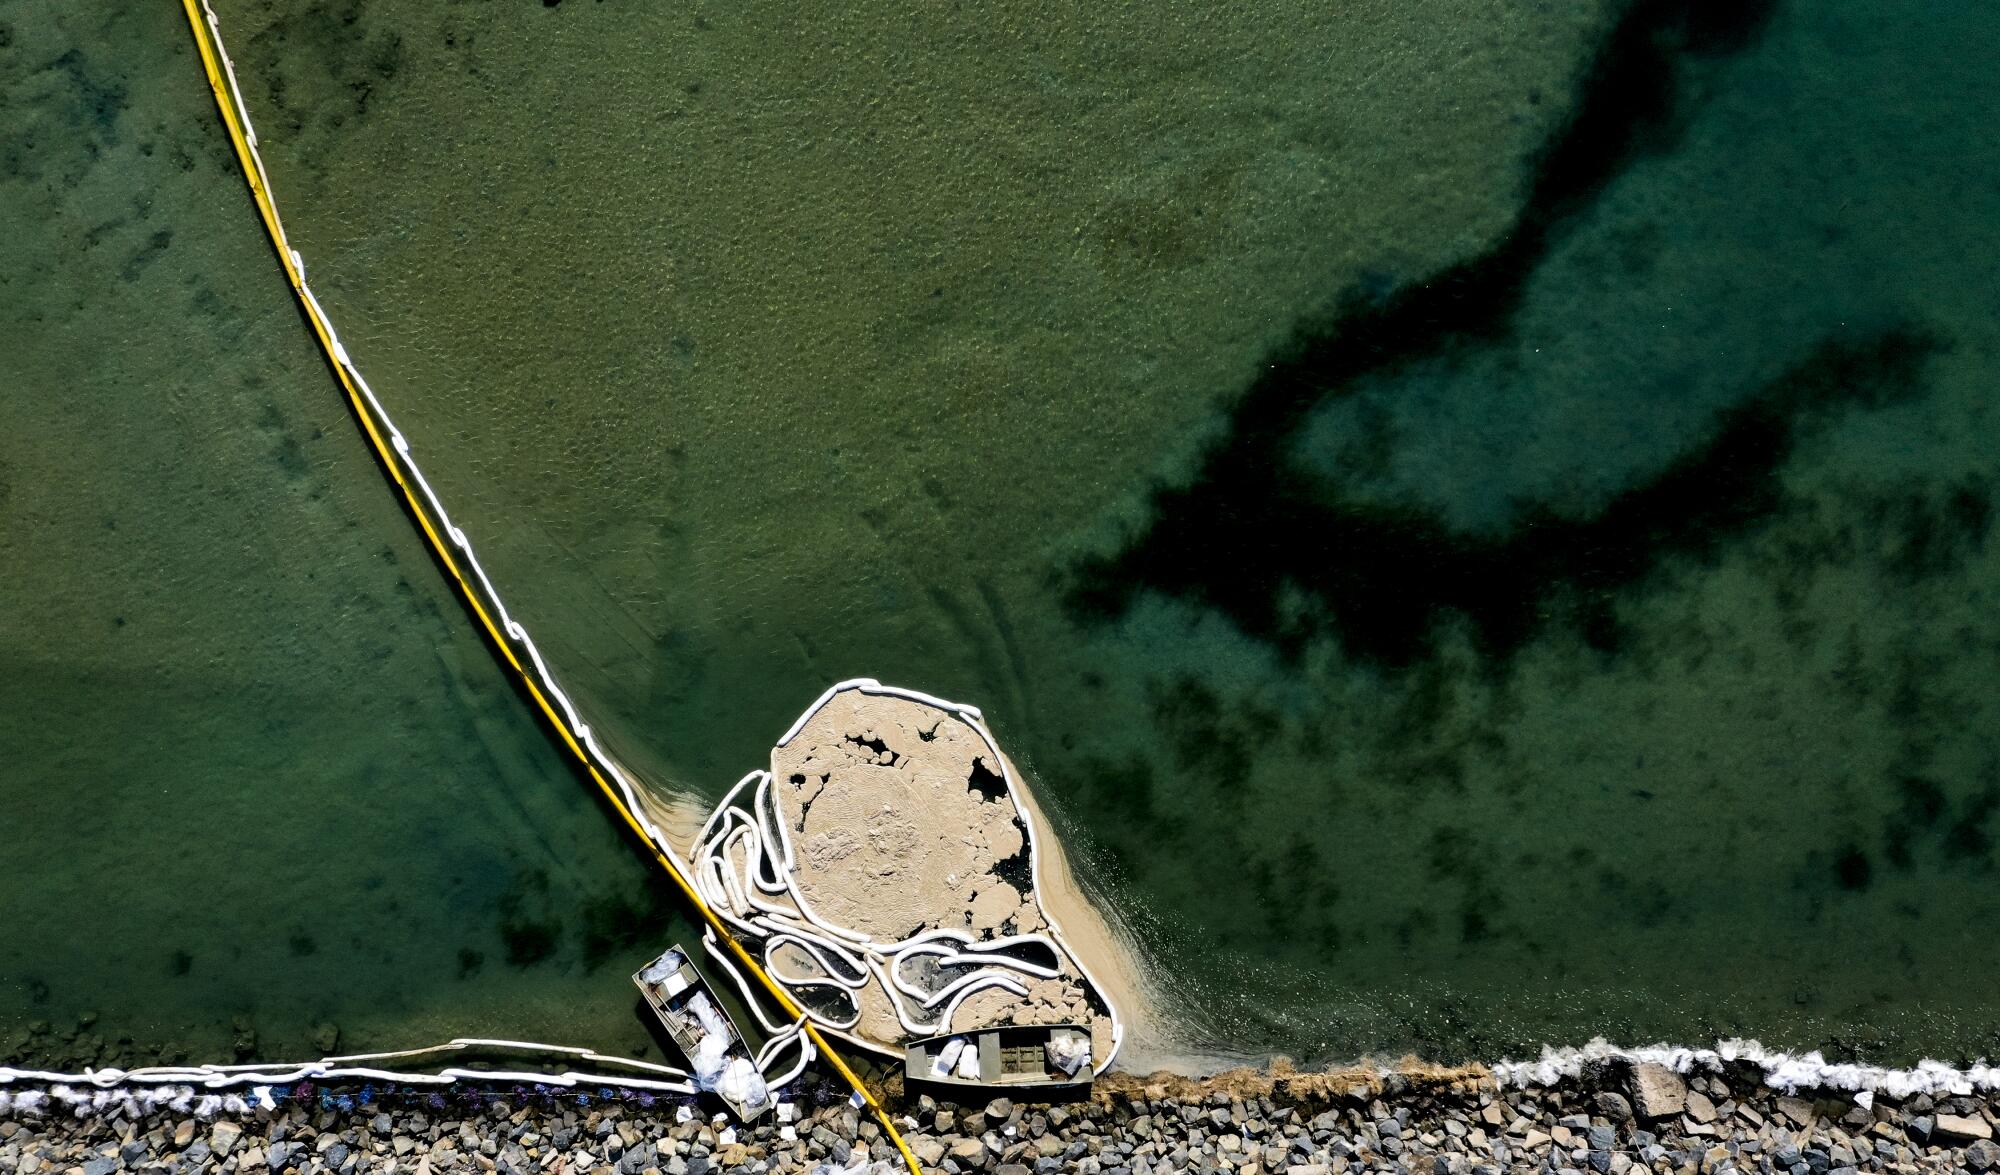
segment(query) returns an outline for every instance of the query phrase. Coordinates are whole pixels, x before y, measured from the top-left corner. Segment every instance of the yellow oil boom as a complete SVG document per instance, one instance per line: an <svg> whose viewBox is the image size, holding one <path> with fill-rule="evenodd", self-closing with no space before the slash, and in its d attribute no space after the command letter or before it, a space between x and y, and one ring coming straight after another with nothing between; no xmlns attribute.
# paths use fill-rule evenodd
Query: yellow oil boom
<svg viewBox="0 0 2000 1175"><path fill-rule="evenodd" d="M818 1053L842 1076L877 1119L913 1175L925 1173L882 1104L789 995L767 973L693 888L672 853L643 825L625 791L611 780L618 770L590 739L589 731L554 685L523 629L509 618L472 555L469 541L448 519L409 459L407 445L357 372L321 306L306 284L303 260L289 244L275 205L250 121L220 36L217 20L205 0L182 0L213 95L268 236L321 349L346 394L352 410L386 472L403 495L431 548L489 637L492 646L520 680L543 715L629 827L641 839L718 940L788 1016L799 1019Z"/></svg>

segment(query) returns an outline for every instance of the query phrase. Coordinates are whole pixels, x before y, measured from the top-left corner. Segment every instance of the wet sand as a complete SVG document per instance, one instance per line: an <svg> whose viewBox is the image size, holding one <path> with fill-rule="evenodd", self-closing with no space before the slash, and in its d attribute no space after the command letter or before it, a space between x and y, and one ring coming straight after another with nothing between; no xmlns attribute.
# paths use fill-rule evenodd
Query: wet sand
<svg viewBox="0 0 2000 1175"><path fill-rule="evenodd" d="M1119 1011L1125 1031L1118 1063L1126 1071L1145 1072L1160 1070L1193 1073L1209 1071L1212 1060L1177 1049L1171 1026L1160 1019L1166 1007L1154 985L1150 983L1136 939L1116 918L1115 908L1095 900L1079 885L1060 836L1036 803L1034 786L1010 759L1009 768L1016 797L1034 826L1038 856L1036 864L1037 894L1050 919L1059 926L1064 940L1081 960L1107 1000Z"/></svg>

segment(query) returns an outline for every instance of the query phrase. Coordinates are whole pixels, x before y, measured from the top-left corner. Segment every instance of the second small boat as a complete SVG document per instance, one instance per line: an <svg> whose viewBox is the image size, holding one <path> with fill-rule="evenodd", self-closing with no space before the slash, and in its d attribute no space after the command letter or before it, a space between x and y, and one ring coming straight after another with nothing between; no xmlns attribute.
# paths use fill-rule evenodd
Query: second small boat
<svg viewBox="0 0 2000 1175"><path fill-rule="evenodd" d="M693 966L686 952L677 943L634 975L633 980L671 1038L690 1061L696 1086L718 1095L741 1122L750 1123L771 1108L772 1101L766 1084L733 1021Z"/></svg>
<svg viewBox="0 0 2000 1175"><path fill-rule="evenodd" d="M905 1053L905 1082L910 1088L925 1088L945 1096L1017 1092L1031 1095L1035 1101L1052 1101L1080 1097L1089 1090L1094 1074L1091 1065L1090 1037L1086 1027L1075 1024L1000 1027L931 1037L909 1043Z"/></svg>

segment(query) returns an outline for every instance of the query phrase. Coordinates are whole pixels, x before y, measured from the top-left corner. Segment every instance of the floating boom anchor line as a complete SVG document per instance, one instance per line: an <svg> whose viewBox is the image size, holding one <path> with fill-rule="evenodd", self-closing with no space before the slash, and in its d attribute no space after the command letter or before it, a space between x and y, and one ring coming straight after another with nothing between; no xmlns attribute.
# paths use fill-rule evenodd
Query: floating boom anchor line
<svg viewBox="0 0 2000 1175"><path fill-rule="evenodd" d="M412 456L411 447L354 364L328 317L306 282L306 261L290 244L281 221L248 113L209 0L183 0L183 7L216 103L245 179L286 276L315 335L381 465L403 495L436 559L443 565L503 660L513 670L542 714L628 826L643 841L723 947L789 1017L798 1021L811 1044L854 1090L855 1097L872 1111L914 1175L922 1175L921 1167L883 1106L853 1069L828 1044L802 1008L763 969L691 884L688 867L644 813L631 775L601 745L558 682L527 631L508 611L477 558L467 534L454 524Z"/></svg>

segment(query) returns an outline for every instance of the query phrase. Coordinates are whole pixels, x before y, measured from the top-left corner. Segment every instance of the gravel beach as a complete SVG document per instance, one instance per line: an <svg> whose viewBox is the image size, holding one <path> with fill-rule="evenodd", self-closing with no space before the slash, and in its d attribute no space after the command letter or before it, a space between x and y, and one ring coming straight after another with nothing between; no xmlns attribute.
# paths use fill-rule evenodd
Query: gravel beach
<svg viewBox="0 0 2000 1175"><path fill-rule="evenodd" d="M1994 1170L2000 1159L1992 1134L2000 1104L1985 1096L1891 1098L1774 1090L1749 1066L1680 1075L1661 1066L1599 1064L1555 1087L1502 1089L1484 1069L1260 1073L1240 1070L1205 1079L1111 1076L1083 1103L1048 1107L1000 1100L972 1107L889 1098L911 1148L928 1170L956 1175L1122 1175L1392 1172L1446 1175L1503 1172L1775 1172L1787 1175ZM0 1171L32 1175L205 1175L291 1171L300 1175L527 1175L534 1172L622 1175L852 1171L897 1158L878 1126L847 1104L830 1084L811 1078L789 1092L799 1099L752 1128L732 1128L674 1099L539 1089L429 1091L379 1086L291 1086L272 1089L274 1104L237 1113L197 1099L178 1110L96 1090L38 1099L28 1087L0 1088Z"/></svg>

